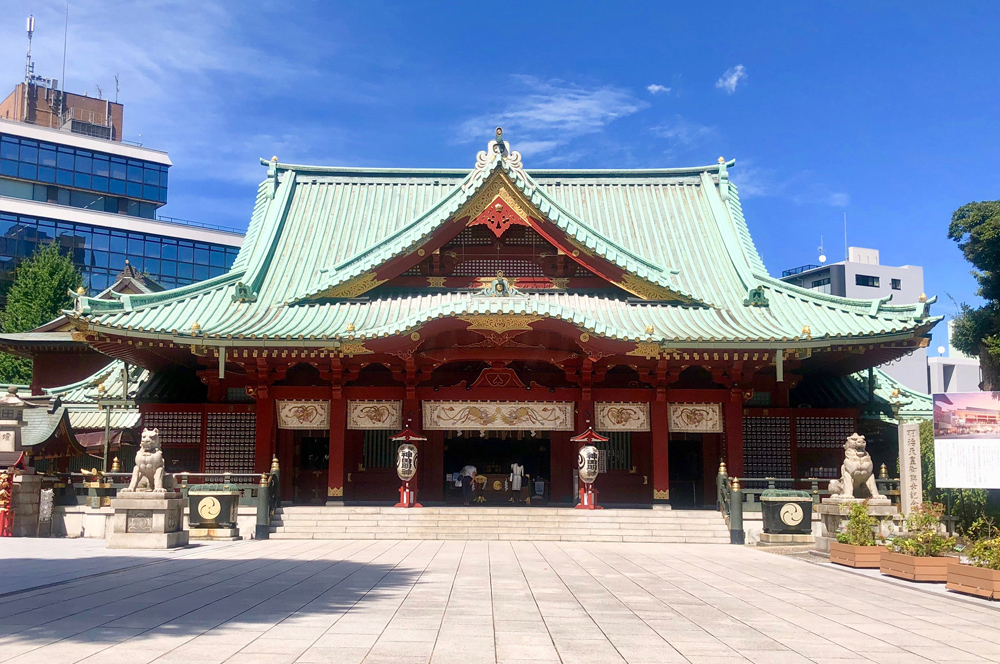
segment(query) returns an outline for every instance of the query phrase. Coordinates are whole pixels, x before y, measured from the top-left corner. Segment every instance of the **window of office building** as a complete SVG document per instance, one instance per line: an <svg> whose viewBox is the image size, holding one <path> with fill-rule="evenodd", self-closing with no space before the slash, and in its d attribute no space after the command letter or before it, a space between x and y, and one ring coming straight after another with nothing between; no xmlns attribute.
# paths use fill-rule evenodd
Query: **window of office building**
<svg viewBox="0 0 1000 664"><path fill-rule="evenodd" d="M34 253L40 244L57 243L72 259L83 275L87 291L94 295L110 286L124 267L126 261L166 288L182 286L223 274L233 264L239 248L175 238L4 213L0 213L0 295L5 300L6 290L13 281L13 271L17 264Z"/></svg>
<svg viewBox="0 0 1000 664"><path fill-rule="evenodd" d="M142 160L123 157L72 147L42 142L3 134L0 138L0 177L14 178L53 185L62 188L92 191L103 195L148 201L161 205L167 202L168 166Z"/></svg>
<svg viewBox="0 0 1000 664"><path fill-rule="evenodd" d="M873 287L879 287L880 283L879 281L879 277L875 276L856 274L856 285L860 286Z"/></svg>
<svg viewBox="0 0 1000 664"><path fill-rule="evenodd" d="M891 289L894 290L901 290L901 280L899 279L891 279Z"/></svg>
<svg viewBox="0 0 1000 664"><path fill-rule="evenodd" d="M811 289L822 293L831 294L831 282L830 278L822 278L824 279L813 280L811 284Z"/></svg>

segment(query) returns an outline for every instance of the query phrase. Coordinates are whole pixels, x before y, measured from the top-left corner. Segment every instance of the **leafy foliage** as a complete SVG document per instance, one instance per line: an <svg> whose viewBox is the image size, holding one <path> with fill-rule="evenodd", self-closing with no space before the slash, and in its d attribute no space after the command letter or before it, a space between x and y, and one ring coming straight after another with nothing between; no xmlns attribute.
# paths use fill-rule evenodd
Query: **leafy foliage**
<svg viewBox="0 0 1000 664"><path fill-rule="evenodd" d="M944 512L944 506L939 503L925 503L912 510L905 520L904 525L905 533L887 541L887 547L892 552L921 557L940 556L951 550L955 544L955 538L942 536L940 519Z"/></svg>
<svg viewBox="0 0 1000 664"><path fill-rule="evenodd" d="M947 501L947 490L939 489L935 486L935 476L933 422L924 419L920 424L920 436L923 494L924 501L943 503ZM964 533L979 519L984 516L988 495L987 491L982 489L959 489L951 491L951 514L957 518L957 529Z"/></svg>
<svg viewBox="0 0 1000 664"><path fill-rule="evenodd" d="M869 514L868 501L852 504L845 530L837 533L837 539L839 543L857 546L877 546L875 530L878 526L878 520Z"/></svg>
<svg viewBox="0 0 1000 664"><path fill-rule="evenodd" d="M985 304L977 309L963 303L960 313L955 319L952 343L961 351L980 358L984 379L982 389L989 391L1000 390L1000 201L971 202L955 211L949 226L948 237L957 242L965 257L975 268L972 272L979 285L977 294L985 300Z"/></svg>
<svg viewBox="0 0 1000 664"><path fill-rule="evenodd" d="M0 327L6 334L29 331L57 317L62 309L72 306L72 299L68 294L68 290L76 290L83 282L83 278L68 256L61 254L57 245L50 244L40 248L32 257L22 262L16 270L14 283L8 291L6 307L0 315ZM0 382L29 383L31 379L31 363L28 359L0 353Z"/></svg>
<svg viewBox="0 0 1000 664"><path fill-rule="evenodd" d="M982 517L972 524L966 536L973 543L964 551L969 563L974 566L996 570L1000 570L1000 530L996 526L993 519L988 517Z"/></svg>

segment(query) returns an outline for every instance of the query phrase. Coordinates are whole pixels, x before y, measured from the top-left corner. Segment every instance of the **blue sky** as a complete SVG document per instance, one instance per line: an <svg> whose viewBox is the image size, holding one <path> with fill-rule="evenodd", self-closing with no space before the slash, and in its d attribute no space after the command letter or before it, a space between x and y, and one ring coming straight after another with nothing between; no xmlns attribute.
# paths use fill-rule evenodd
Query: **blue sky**
<svg viewBox="0 0 1000 664"><path fill-rule="evenodd" d="M256 159L276 155L283 161L335 165L471 168L497 123L530 167L667 167L714 163L720 155L738 160L733 171L752 233L771 273L816 260L821 234L831 261L844 257L843 214L847 213L849 244L879 248L883 263L924 265L926 292L942 297L934 312L951 314L957 301L973 301L975 285L958 248L945 236L952 210L969 201L999 198L996 157L1000 152L1000 69L996 65L997 3L962 3L958 9L931 2L865 3L750 3L508 2L498 5L463 2L104 2L72 3L66 78L72 92L114 91L114 73L120 74L126 138L169 151L173 160L167 215L245 229L262 169ZM23 77L25 14L36 14L35 57L38 74L60 76L64 2L4 2L0 8L0 80L12 86Z"/></svg>

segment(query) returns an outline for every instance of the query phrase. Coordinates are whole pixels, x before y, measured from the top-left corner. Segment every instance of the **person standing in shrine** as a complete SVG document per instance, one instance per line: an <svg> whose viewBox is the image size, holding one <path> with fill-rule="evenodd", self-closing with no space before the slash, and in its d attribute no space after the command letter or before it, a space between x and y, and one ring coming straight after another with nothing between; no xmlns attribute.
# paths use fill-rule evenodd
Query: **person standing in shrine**
<svg viewBox="0 0 1000 664"><path fill-rule="evenodd" d="M476 466L468 465L463 468L461 473L462 477L462 490L463 504L469 507L473 491L474 479L477 474Z"/></svg>

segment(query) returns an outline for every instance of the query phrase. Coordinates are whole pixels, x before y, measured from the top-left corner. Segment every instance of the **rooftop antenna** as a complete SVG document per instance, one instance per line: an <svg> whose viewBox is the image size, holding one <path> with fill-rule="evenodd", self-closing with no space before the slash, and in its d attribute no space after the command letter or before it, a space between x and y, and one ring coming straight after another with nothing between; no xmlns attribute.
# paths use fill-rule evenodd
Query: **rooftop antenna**
<svg viewBox="0 0 1000 664"><path fill-rule="evenodd" d="M33 66L31 54L33 33L35 21L33 15L29 15L26 24L28 40L28 46L26 58L26 62L25 83L30 83L33 75Z"/></svg>
<svg viewBox="0 0 1000 664"><path fill-rule="evenodd" d="M845 210L844 215L844 232L845 254L845 261L849 259L849 252L847 234L847 216Z"/></svg>
<svg viewBox="0 0 1000 664"><path fill-rule="evenodd" d="M69 4L67 1L66 6L66 13L64 29L64 44L61 75L61 79L60 112L60 121L65 111L65 92L66 88L65 81L66 59L68 36Z"/></svg>
<svg viewBox="0 0 1000 664"><path fill-rule="evenodd" d="M824 249L823 244L823 237L821 234L821 240L820 244L818 248L819 255L818 259L821 265L825 263L827 259Z"/></svg>
<svg viewBox="0 0 1000 664"><path fill-rule="evenodd" d="M96 87L98 94L98 99L103 99L103 91L100 85L98 84L97 83Z"/></svg>
<svg viewBox="0 0 1000 664"><path fill-rule="evenodd" d="M118 103L119 93L119 76L116 72L114 79L115 79L115 103Z"/></svg>

